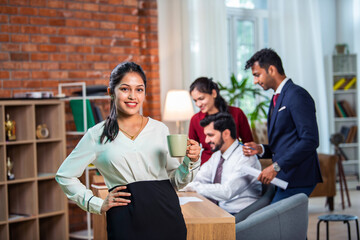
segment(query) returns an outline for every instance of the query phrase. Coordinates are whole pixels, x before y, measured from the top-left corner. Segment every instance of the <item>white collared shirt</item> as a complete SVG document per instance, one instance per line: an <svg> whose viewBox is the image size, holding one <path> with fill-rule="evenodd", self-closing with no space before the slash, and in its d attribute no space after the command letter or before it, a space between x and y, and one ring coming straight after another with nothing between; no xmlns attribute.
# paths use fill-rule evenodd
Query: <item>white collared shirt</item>
<svg viewBox="0 0 360 240"><path fill-rule="evenodd" d="M290 78L285 78L280 84L274 93L274 96L276 94L280 94L281 92L281 91L286 83Z"/></svg>
<svg viewBox="0 0 360 240"><path fill-rule="evenodd" d="M189 183L184 189L186 191L194 190L205 197L219 201L219 206L230 213L236 213L249 205L258 199L261 195L261 183L255 178L247 174L242 171L242 166L249 166L261 170L261 166L259 161L256 156L252 156L248 157L243 154L242 148L236 140L222 155L224 159L223 168L221 179L221 183L213 183L218 164L220 160L221 154L220 150L212 154L211 158L200 167L200 169L193 182Z"/></svg>

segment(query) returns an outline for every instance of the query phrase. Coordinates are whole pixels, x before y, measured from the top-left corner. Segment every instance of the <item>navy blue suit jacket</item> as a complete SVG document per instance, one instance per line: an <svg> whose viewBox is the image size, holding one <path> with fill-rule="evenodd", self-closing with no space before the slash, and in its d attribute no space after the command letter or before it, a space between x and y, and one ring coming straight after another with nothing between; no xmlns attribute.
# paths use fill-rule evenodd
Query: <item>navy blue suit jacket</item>
<svg viewBox="0 0 360 240"><path fill-rule="evenodd" d="M318 157L316 150L319 145L319 137L315 111L316 113L315 104L309 93L301 87L295 84L289 79L284 86L274 108L272 101L270 107L268 117L268 131L269 145L264 145L265 151L263 158L272 158L273 162L277 162L282 170L278 173L277 177L286 181L289 183L288 188L299 187L309 187L314 185L322 180L319 164ZM270 113L273 107L271 117Z"/></svg>

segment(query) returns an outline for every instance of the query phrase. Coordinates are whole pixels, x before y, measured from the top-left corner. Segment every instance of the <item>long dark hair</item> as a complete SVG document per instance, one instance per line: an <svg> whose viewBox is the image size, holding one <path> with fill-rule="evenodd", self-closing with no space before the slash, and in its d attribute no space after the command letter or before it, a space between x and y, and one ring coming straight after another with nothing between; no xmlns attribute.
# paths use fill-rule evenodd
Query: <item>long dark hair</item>
<svg viewBox="0 0 360 240"><path fill-rule="evenodd" d="M224 98L220 95L219 87L218 87L217 83L213 82L212 78L202 77L198 77L190 86L190 94L195 89L202 93L212 94L212 90L216 90L217 95L215 99L215 106L219 111L220 112L228 112L228 105Z"/></svg>
<svg viewBox="0 0 360 240"><path fill-rule="evenodd" d="M106 136L105 144L108 141L113 141L117 137L119 130L117 119L116 108L114 100L114 94L115 88L121 81L126 74L133 72L139 74L143 81L146 89L146 77L144 72L140 66L133 62L124 62L119 64L115 67L111 73L110 77L109 86L109 92L111 96L110 110L110 114L105 121L104 126L103 132L100 138L100 142L101 144Z"/></svg>

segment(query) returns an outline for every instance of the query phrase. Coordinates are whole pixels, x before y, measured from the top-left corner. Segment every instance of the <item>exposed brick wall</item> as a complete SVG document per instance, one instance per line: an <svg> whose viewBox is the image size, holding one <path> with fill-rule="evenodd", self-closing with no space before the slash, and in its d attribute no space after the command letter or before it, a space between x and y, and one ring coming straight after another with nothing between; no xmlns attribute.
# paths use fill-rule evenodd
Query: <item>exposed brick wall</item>
<svg viewBox="0 0 360 240"><path fill-rule="evenodd" d="M158 48L157 33L157 9L156 0L71 0L67 1L35 0L0 0L0 97L12 97L15 93L33 91L51 91L57 94L58 83L84 81L89 85L103 84L108 86L108 81L111 70L120 62L127 60L139 63L144 69L148 78L147 100L144 106L144 114L160 120L160 96Z"/></svg>
<svg viewBox="0 0 360 240"><path fill-rule="evenodd" d="M119 63L123 61L134 61L142 66L148 78L147 96L144 106L144 115L157 119L161 119L158 47L157 32L157 9L156 0L71 0L67 1L45 0L0 0L0 98L13 97L15 93L38 91L51 91L56 95L58 83L77 82L84 82L88 85L108 85L108 81L111 70ZM70 231L86 228L86 213L74 204L69 204ZM67 138L67 155L74 148L81 136L69 136ZM67 130L75 130L70 107L66 105ZM109 111L109 105L107 101L101 103L106 111Z"/></svg>

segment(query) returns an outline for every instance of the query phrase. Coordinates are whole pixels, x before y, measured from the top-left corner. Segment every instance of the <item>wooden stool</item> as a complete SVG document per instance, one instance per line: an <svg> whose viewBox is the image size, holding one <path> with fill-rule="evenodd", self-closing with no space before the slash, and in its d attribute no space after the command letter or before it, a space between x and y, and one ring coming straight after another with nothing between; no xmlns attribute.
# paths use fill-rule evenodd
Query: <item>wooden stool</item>
<svg viewBox="0 0 360 240"><path fill-rule="evenodd" d="M360 240L359 237L359 231L358 218L357 216L347 215L329 214L331 215L323 215L318 217L319 220L317 224L317 240L319 240L320 231L319 230L320 224L323 220L326 224L326 239L328 240L329 238L329 229L328 225L330 221L342 221L347 224L348 228L348 239L351 240L351 234L349 221L351 221L355 220L357 231L357 239Z"/></svg>

